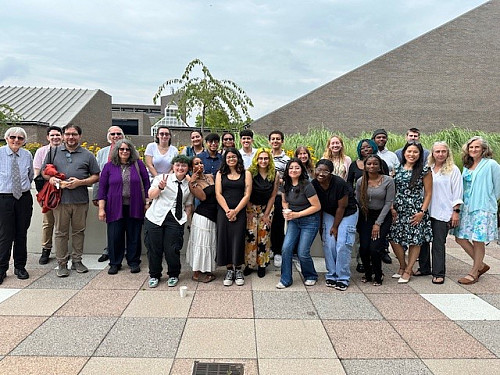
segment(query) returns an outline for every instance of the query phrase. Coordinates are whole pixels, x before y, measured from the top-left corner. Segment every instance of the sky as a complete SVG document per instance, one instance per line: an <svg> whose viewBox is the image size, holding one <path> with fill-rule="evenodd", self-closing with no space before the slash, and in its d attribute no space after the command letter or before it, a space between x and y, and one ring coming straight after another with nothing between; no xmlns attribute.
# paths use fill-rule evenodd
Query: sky
<svg viewBox="0 0 500 375"><path fill-rule="evenodd" d="M244 89L255 105L250 110L251 118L257 119L360 66L484 3L478 0L283 0L279 1L237 0L105 0L59 0L0 0L2 19L0 23L0 86L25 86L100 89L112 96L113 103L150 104L159 86L168 79L180 78L187 64L197 57L205 64L215 78L232 80Z"/></svg>

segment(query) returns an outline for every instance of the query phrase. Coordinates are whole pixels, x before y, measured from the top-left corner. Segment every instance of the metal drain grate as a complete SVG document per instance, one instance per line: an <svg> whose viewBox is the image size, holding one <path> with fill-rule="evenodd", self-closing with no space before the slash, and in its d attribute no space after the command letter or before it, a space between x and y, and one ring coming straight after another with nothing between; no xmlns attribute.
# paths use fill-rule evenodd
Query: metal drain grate
<svg viewBox="0 0 500 375"><path fill-rule="evenodd" d="M195 361L192 375L244 375L244 368L243 364L237 363L206 363Z"/></svg>

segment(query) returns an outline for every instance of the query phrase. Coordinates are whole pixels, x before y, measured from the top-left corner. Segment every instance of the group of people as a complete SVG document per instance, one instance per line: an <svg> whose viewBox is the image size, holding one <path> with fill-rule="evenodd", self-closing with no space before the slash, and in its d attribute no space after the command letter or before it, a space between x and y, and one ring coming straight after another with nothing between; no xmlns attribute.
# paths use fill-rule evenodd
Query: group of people
<svg viewBox="0 0 500 375"><path fill-rule="evenodd" d="M59 204L43 214L41 264L48 264L54 241L59 277L67 277L72 269L80 273L89 271L82 261L84 234L89 203L87 187L94 185L92 201L98 208L98 219L107 223L107 246L100 260L109 260L109 275L118 274L125 258L131 273L141 272L141 235L143 231L149 266L149 287L157 287L163 274L163 258L167 264L168 286L173 287L179 282L185 225L190 228L186 259L192 270L192 280L208 283L215 280L215 267L226 267L223 285L244 285L245 277L254 272L262 278L273 256L275 266L281 268L281 276L276 288L283 289L292 285L293 258L296 253L306 287L315 285L319 279L309 250L318 232L321 236L326 266L326 285L344 291L349 287L351 254L358 247L363 282L379 286L384 282L383 262L389 242L399 263L398 271L391 276L406 284L412 276L432 275L432 283L441 284L445 281L445 243L449 229L474 263L467 275L458 280L460 284L474 284L490 267L484 263L485 244L498 238L497 201L500 197L500 166L492 158L492 151L484 139L474 136L463 147L463 174L454 163L450 148L445 142L435 142L429 152L419 143L420 131L414 127L407 131L405 147L395 152L387 150L387 131L376 129L371 139L360 139L357 149L358 160L353 161L346 155L342 138L336 135L327 140L324 155L314 166L308 147L298 147L292 159L283 151L284 135L279 129L268 134L269 147L253 148L253 131L247 129L240 132L241 149L235 148L235 135L229 131L222 134L210 133L204 137L200 131L191 132L191 144L180 152L171 142L170 128L158 126L154 142L147 145L144 163L133 144L125 138L121 128L112 125L107 132L108 145L95 156L80 146L82 129L70 123L62 129L52 126L47 129L48 145L37 150L34 159L23 147L27 133L20 127L9 128L4 136L7 144L0 149L0 284L5 279L12 250L14 259L14 274L22 280L30 277L25 268L27 255L26 239L32 211L31 184L34 176L41 174L50 186L61 193ZM69 253L70 226L72 249ZM418 259L419 269L413 269Z"/></svg>

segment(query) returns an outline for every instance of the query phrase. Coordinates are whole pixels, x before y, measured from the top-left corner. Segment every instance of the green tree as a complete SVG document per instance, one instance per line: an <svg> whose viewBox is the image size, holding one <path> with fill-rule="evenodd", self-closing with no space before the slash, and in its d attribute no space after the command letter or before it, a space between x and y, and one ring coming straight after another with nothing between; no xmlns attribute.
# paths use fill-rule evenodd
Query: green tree
<svg viewBox="0 0 500 375"><path fill-rule="evenodd" d="M159 88L153 99L154 103L159 99L164 90L170 87L175 92L176 102L179 110L178 117L187 120L193 113L198 111L201 117L199 121L202 132L210 121L213 122L227 119L221 114L225 113L229 124L234 124L247 123L250 119L248 111L249 107L253 107L253 103L242 88L232 81L228 80L219 80L213 77L208 68L199 59L195 59L189 63L180 79L176 78L165 81ZM201 76L192 76L194 67L199 67L201 70ZM213 129L217 129L221 126L212 124Z"/></svg>
<svg viewBox="0 0 500 375"><path fill-rule="evenodd" d="M3 134L6 130L8 126L11 126L21 121L22 120L22 116L16 113L14 109L7 104L0 104L0 132Z"/></svg>

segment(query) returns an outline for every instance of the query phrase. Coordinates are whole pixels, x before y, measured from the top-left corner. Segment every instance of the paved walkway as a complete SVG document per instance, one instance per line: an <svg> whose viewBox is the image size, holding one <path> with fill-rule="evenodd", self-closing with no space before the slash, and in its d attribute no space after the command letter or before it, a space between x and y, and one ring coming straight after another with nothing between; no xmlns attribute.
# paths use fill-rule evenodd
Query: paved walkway
<svg viewBox="0 0 500 375"><path fill-rule="evenodd" d="M495 242L488 246L486 261L492 268L476 285L462 286L455 281L467 273L469 260L464 252L448 239L447 278L444 285L432 285L430 277L415 277L405 286L387 276L382 287L362 284L360 273L353 272L353 282L345 293L326 287L323 276L315 287L305 287L296 272L293 286L285 290L275 290L280 273L271 265L265 278L247 277L244 286L222 287L223 270L219 270L217 280L209 284L192 282L189 271L183 273L179 284L188 286L188 298L180 298L178 288L167 288L164 278L157 289L147 288L147 265L140 274L130 274L127 266L115 276L110 276L94 255L86 255L83 262L92 269L86 274L73 273L66 279L57 279L54 259L46 266L38 266L38 254L30 254L27 268L31 275L29 280L19 280L12 275L12 267L0 290L0 374L192 374L194 360L244 363L244 375L266 374L500 374L500 247ZM386 275L391 276L398 267L394 264L383 268ZM315 259L319 270L324 270L322 259Z"/></svg>

